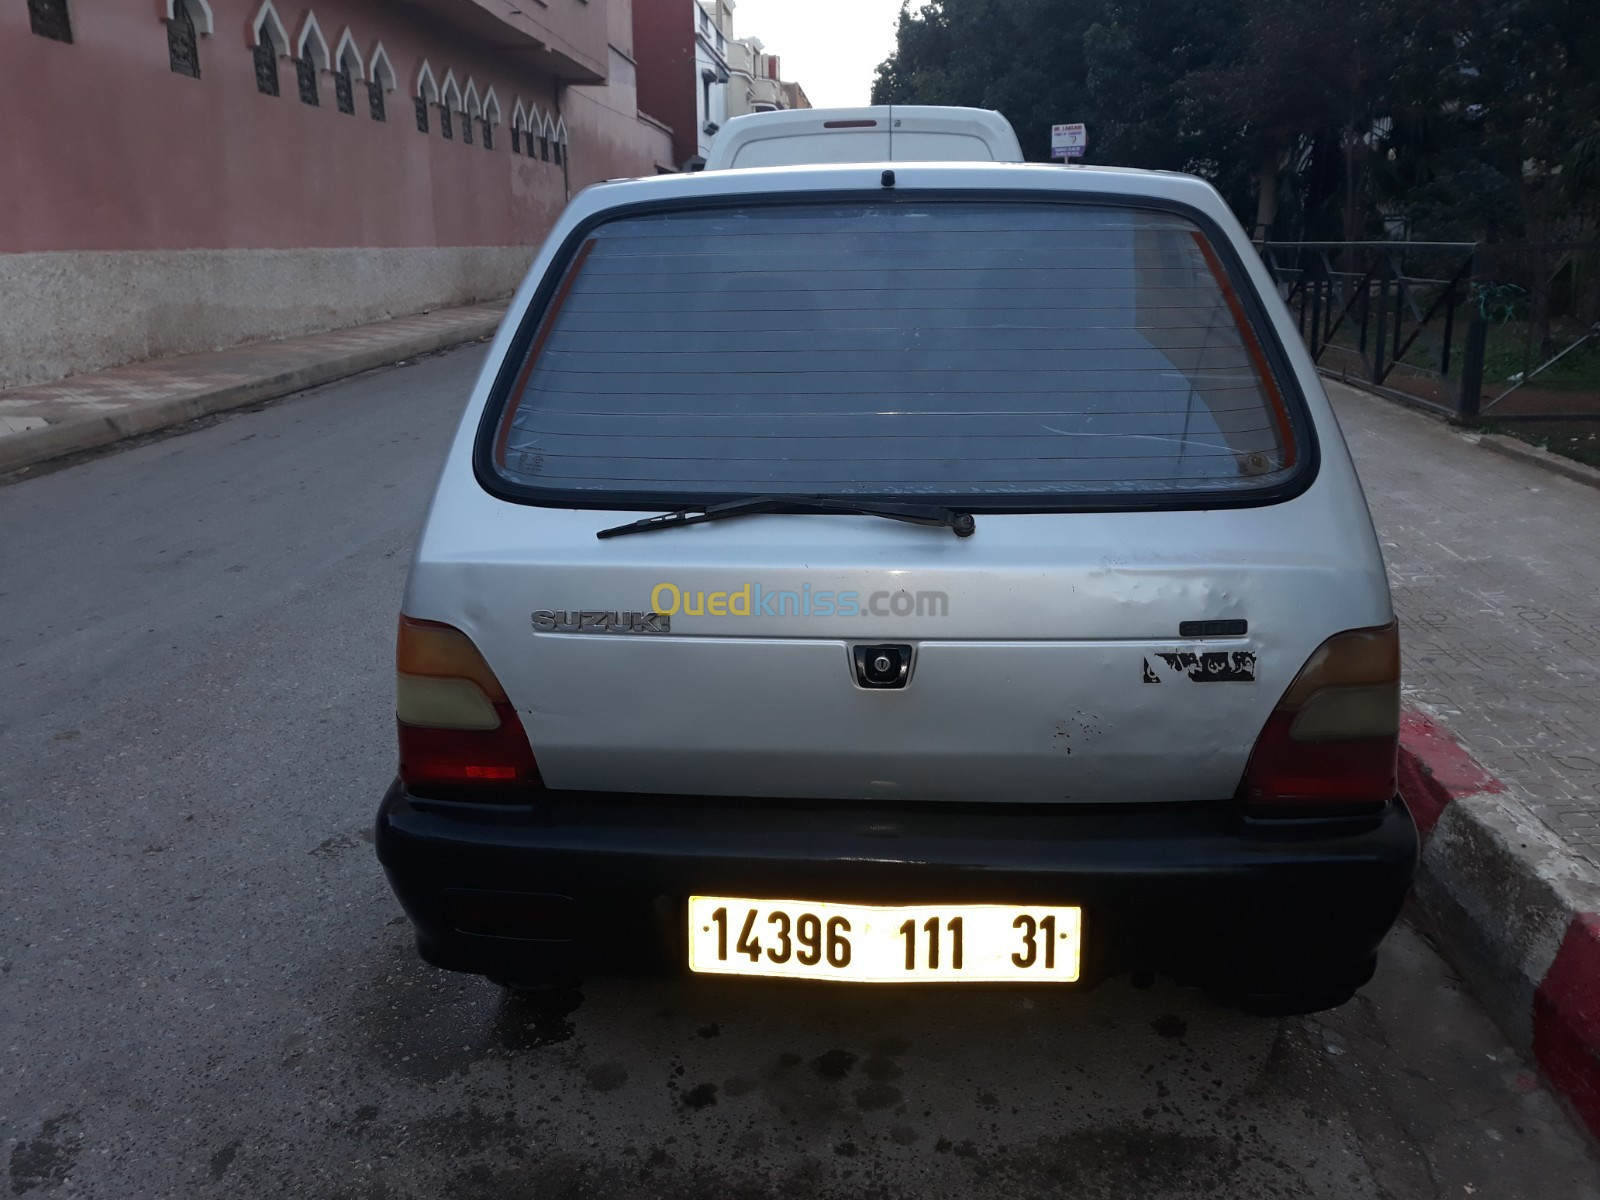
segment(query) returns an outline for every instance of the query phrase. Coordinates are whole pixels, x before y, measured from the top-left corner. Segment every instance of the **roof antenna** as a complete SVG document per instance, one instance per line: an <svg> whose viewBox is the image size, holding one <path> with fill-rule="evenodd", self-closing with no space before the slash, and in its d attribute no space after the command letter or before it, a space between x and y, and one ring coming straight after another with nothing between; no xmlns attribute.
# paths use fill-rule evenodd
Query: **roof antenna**
<svg viewBox="0 0 1600 1200"><path fill-rule="evenodd" d="M893 170L883 170L881 178L881 185L885 188L894 188L896 180L895 173Z"/></svg>

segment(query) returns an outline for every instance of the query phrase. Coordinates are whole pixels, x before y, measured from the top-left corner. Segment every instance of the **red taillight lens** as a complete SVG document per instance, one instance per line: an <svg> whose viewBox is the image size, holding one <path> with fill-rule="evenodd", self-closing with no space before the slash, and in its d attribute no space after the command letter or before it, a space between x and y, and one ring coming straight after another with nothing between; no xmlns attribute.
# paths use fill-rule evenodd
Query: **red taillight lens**
<svg viewBox="0 0 1600 1200"><path fill-rule="evenodd" d="M1249 811L1303 813L1314 809L1384 804L1395 796L1399 719L1400 657L1397 624L1351 631L1331 637L1311 656L1272 713L1257 740L1240 789L1241 800Z"/></svg>
<svg viewBox="0 0 1600 1200"><path fill-rule="evenodd" d="M500 684L471 640L463 632L447 625L401 617L397 641L397 721L400 755L400 776L408 790L418 792L469 789L481 799L525 799L529 789L540 785L537 767L524 728Z"/></svg>

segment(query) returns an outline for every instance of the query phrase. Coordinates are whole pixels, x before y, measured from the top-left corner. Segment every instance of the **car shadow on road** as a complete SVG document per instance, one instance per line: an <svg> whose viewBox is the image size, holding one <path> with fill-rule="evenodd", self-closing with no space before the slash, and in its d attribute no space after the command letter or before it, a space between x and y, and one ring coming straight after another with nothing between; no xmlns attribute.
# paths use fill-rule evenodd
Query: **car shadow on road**
<svg viewBox="0 0 1600 1200"><path fill-rule="evenodd" d="M340 1085L339 1151L380 1165L386 1196L443 1196L495 1200L549 1195L707 1200L746 1196L1015 1197L1368 1197L1466 1194L1595 1200L1596 1161L1550 1098L1416 931L1402 925L1391 936L1376 979L1344 1008L1307 1017L1260 1018L1164 983L1140 991L1119 978L1094 989L833 986L712 978L586 980L578 986L525 995L418 963L399 926L370 965L371 978L328 1013L338 1051L323 1067Z"/></svg>
<svg viewBox="0 0 1600 1200"><path fill-rule="evenodd" d="M528 1192L574 1172L597 1194L698 1195L693 1189L715 1179L713 1194L826 1194L870 1181L894 1195L1025 1194L1047 1180L1118 1181L1144 1195L1243 1195L1281 1175L1274 1140L1296 1140L1285 1126L1318 1122L1285 1022L1251 1017L1171 986L1138 990L1119 979L1087 993L1070 988L836 987L722 979L598 980L541 993L510 993L482 981L393 962L356 1022L390 1089L425 1094L429 1123L445 1122L473 1147L486 1196ZM1311 1182L1297 1194L1324 1194Z"/></svg>

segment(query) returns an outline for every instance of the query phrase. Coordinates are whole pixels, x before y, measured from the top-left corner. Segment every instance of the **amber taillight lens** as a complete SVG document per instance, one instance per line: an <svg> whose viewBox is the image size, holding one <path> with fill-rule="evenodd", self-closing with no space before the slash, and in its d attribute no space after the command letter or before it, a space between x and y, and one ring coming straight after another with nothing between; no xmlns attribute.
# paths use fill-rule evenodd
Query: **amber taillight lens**
<svg viewBox="0 0 1600 1200"><path fill-rule="evenodd" d="M1313 653L1280 700L1257 739L1239 792L1245 810L1258 814L1281 813L1290 815L1387 803L1395 796L1399 721L1400 654L1397 623L1348 631L1328 639Z"/></svg>
<svg viewBox="0 0 1600 1200"><path fill-rule="evenodd" d="M502 686L470 638L453 626L401 616L397 636L397 715L401 779L409 791L420 793L469 791L475 799L526 801L529 790L540 785L536 763L524 729Z"/></svg>

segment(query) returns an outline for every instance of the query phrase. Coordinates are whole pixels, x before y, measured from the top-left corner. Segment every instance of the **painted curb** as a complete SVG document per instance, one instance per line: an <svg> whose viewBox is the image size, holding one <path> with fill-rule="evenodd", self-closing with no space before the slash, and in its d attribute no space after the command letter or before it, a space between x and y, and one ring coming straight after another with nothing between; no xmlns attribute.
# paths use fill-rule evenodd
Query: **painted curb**
<svg viewBox="0 0 1600 1200"><path fill-rule="evenodd" d="M1578 462L1509 436L1483 433L1478 439L1478 446L1518 461L1539 466L1552 472L1592 487L1600 488L1600 469Z"/></svg>
<svg viewBox="0 0 1600 1200"><path fill-rule="evenodd" d="M1536 1057L1558 1090L1568 1098L1590 1129L1600 1135L1600 1041L1600 916L1590 913L1577 915L1534 998L1534 1049Z"/></svg>
<svg viewBox="0 0 1600 1200"><path fill-rule="evenodd" d="M1408 709L1402 720L1399 788L1425 839L1413 896L1424 921L1445 954L1518 1048L1532 1056L1549 1083L1595 1136L1600 1138L1600 872L1577 857L1428 713Z"/></svg>
<svg viewBox="0 0 1600 1200"><path fill-rule="evenodd" d="M274 399L423 354L491 336L501 323L498 313L443 329L421 332L383 346L335 353L308 365L202 393L136 405L106 416L80 419L0 438L0 476L85 451L101 448L129 438L173 428L193 420Z"/></svg>
<svg viewBox="0 0 1600 1200"><path fill-rule="evenodd" d="M1402 715L1399 767L1400 789L1424 838L1431 834L1451 798L1468 795L1504 793L1503 785L1476 762L1456 740L1426 713L1408 708Z"/></svg>

